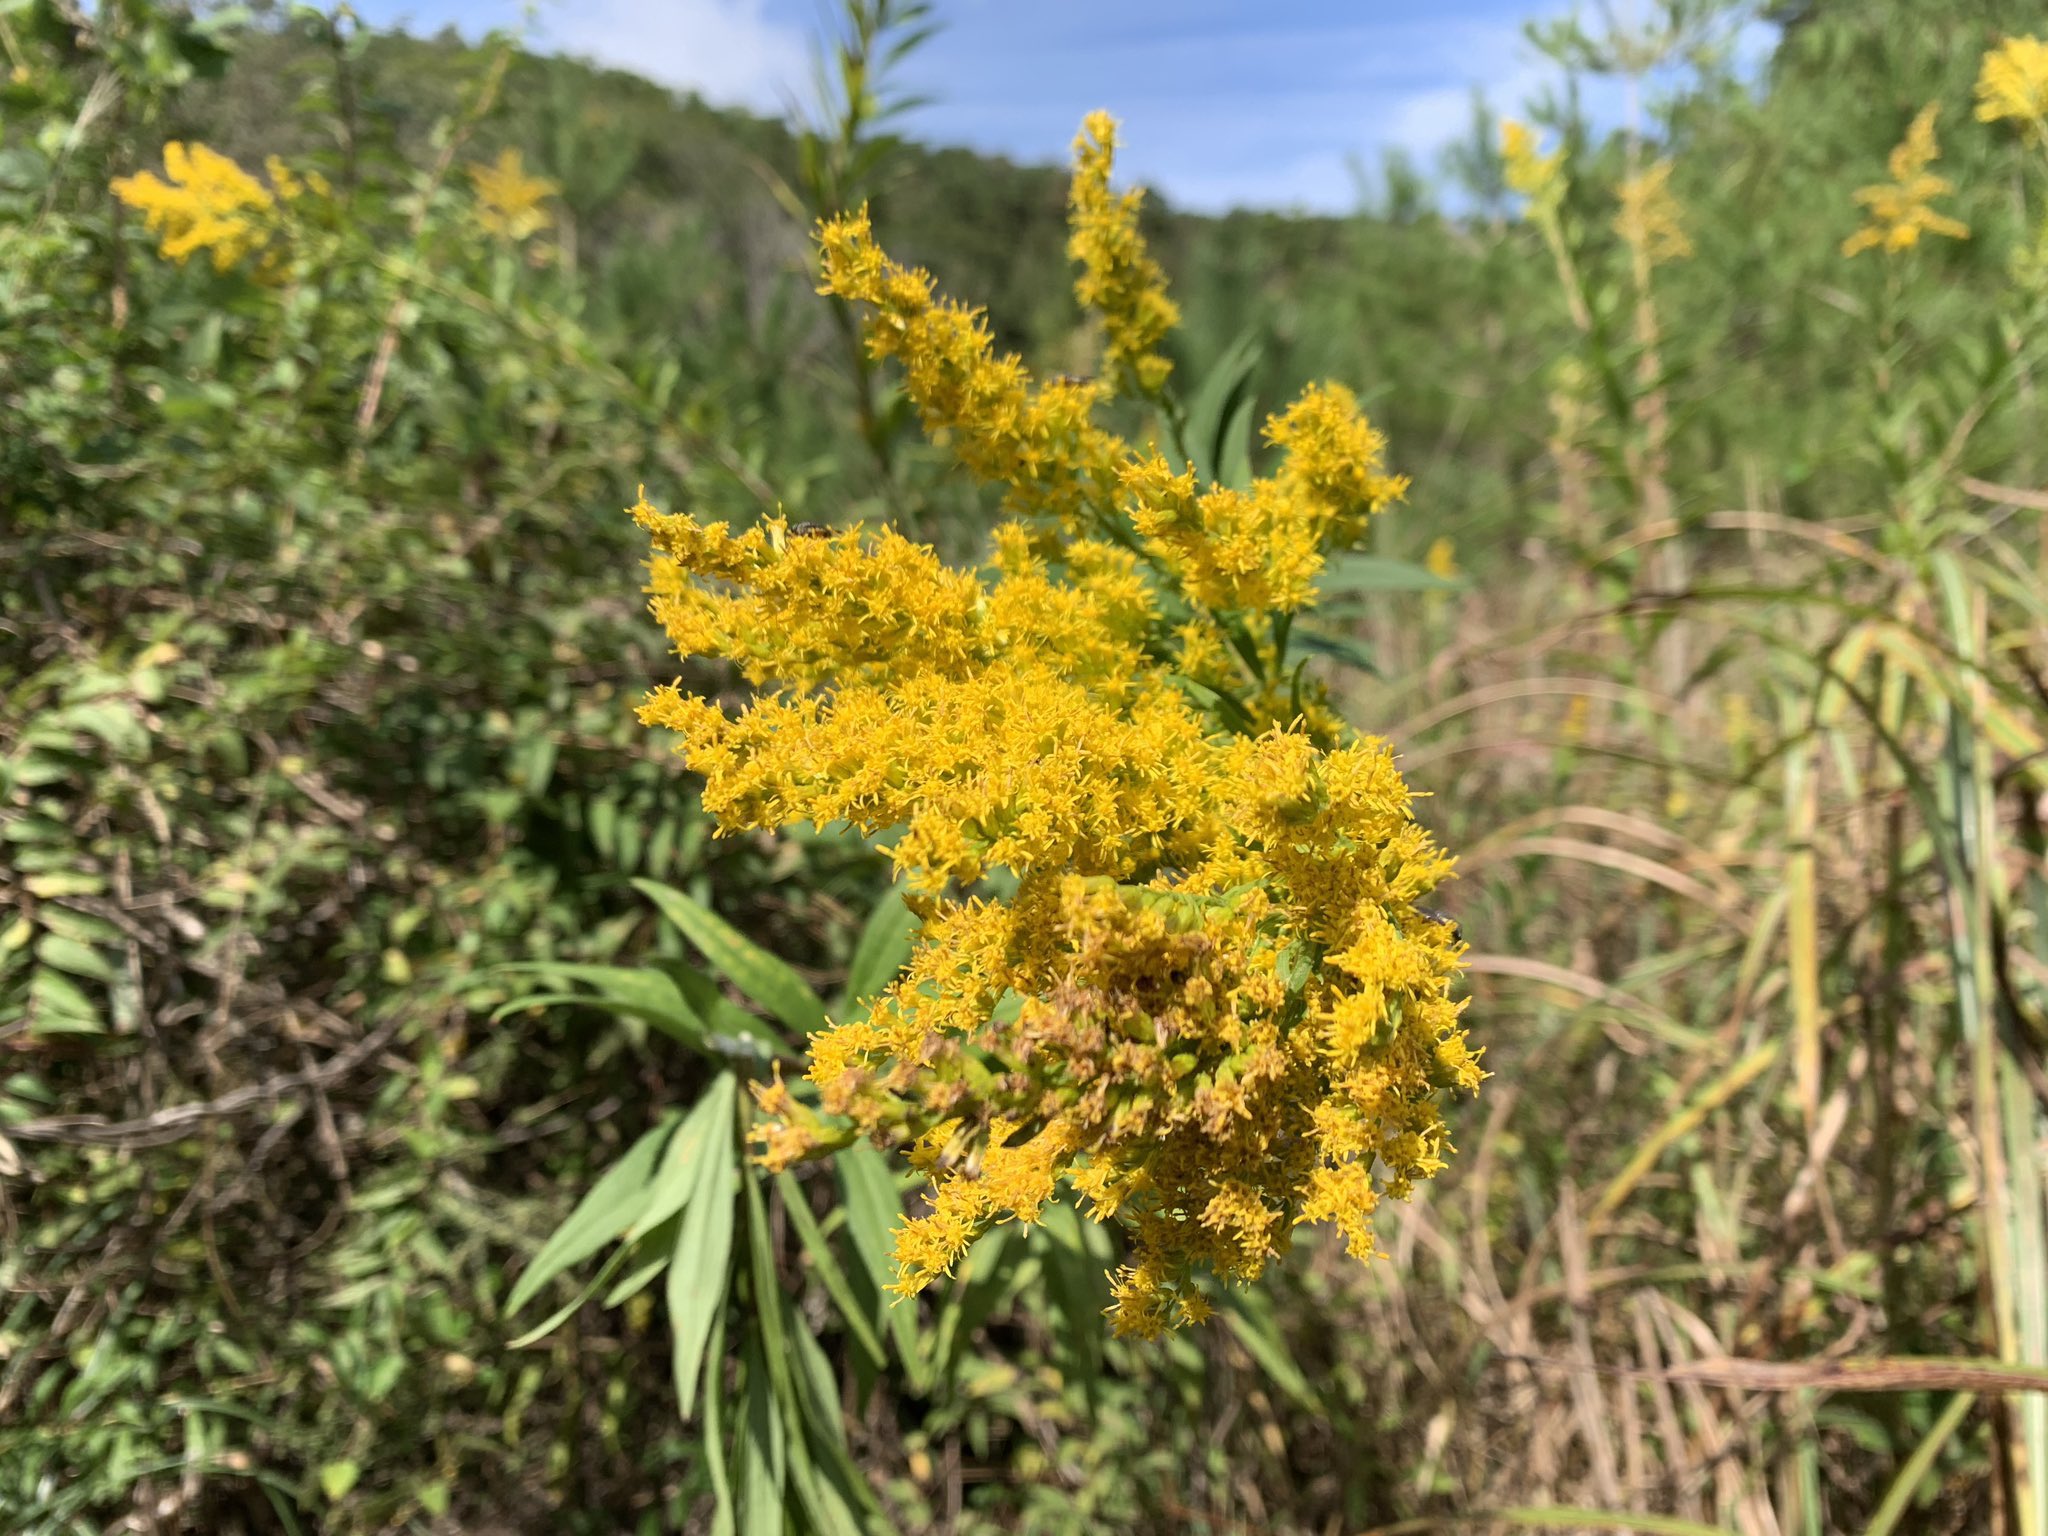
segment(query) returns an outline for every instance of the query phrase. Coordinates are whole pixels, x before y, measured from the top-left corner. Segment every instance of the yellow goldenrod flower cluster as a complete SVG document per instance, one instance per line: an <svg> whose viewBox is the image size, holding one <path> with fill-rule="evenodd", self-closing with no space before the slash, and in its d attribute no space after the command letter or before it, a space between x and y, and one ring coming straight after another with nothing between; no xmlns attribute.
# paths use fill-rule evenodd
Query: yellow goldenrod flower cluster
<svg viewBox="0 0 2048 1536"><path fill-rule="evenodd" d="M490 165L471 165L466 168L476 191L478 223L489 233L517 244L552 225L552 214L542 205L544 200L560 192L556 182L527 174L520 151L509 147Z"/></svg>
<svg viewBox="0 0 2048 1536"><path fill-rule="evenodd" d="M1504 120L1501 125L1501 145L1506 183L1511 190L1529 199L1532 218L1555 211L1567 189L1563 169L1564 152L1561 146L1547 154L1538 153L1535 133L1528 125L1514 120Z"/></svg>
<svg viewBox="0 0 2048 1536"><path fill-rule="evenodd" d="M1915 247L1923 233L1964 240L1971 234L1966 225L1931 208L1932 199L1952 193L1953 183L1927 169L1940 156L1934 126L1940 106L1932 102L1917 114L1905 137L1889 156L1890 183L1867 186L1856 191L1855 200L1867 210L1869 222L1843 242L1842 255L1852 257L1875 247L1892 254Z"/></svg>
<svg viewBox="0 0 2048 1536"><path fill-rule="evenodd" d="M1384 439L1360 415L1354 396L1340 385L1312 386L1295 404L1266 424L1265 439L1283 452L1279 472L1243 491L1217 486L1198 492L1193 471L1176 472L1158 453L1126 463L1119 476L1129 521L1176 578L1181 590L1196 602L1213 608L1293 611L1311 603L1326 549L1355 544L1370 516L1404 493L1407 481L1383 474Z"/></svg>
<svg viewBox="0 0 2048 1536"><path fill-rule="evenodd" d="M905 387L929 433L948 435L962 464L984 481L1005 485L1009 509L1021 514L1050 516L1072 532L1086 527L1088 502L1109 500L1126 444L1094 423L1093 412L1111 393L1101 382L1055 379L1035 387L1019 359L996 353L982 311L938 298L929 273L899 266L879 250L865 211L828 222L822 227L823 292L873 308L866 339L873 355L902 364Z"/></svg>
<svg viewBox="0 0 2048 1536"><path fill-rule="evenodd" d="M1623 240L1653 266L1690 257L1695 249L1682 223L1681 208L1669 185L1674 163L1663 159L1634 177L1625 178L1616 189L1619 206L1614 227Z"/></svg>
<svg viewBox="0 0 2048 1536"><path fill-rule="evenodd" d="M889 262L860 215L823 229L826 289L871 307L870 348L901 363L910 397L972 472L1006 484L1017 518L997 530L986 569L957 569L891 530L796 534L779 518L742 532L640 504L631 510L652 541L652 608L680 654L732 661L754 689L739 709L661 688L641 708L643 722L674 730L722 832L841 821L884 843L924 922L906 970L866 1013L831 1024L809 1041L815 1110L778 1082L760 1091L762 1161L777 1168L864 1136L902 1150L930 1182L928 1208L898 1231L899 1294L943 1277L991 1223L1034 1221L1064 1185L1130 1236L1111 1315L1118 1330L1147 1337L1206 1315L1199 1275L1248 1283L1304 1223L1328 1223L1369 1256L1375 1203L1438 1171L1449 1149L1440 1100L1482 1077L1449 993L1463 952L1452 927L1417 904L1450 867L1414 816L1387 744L1349 737L1312 688L1282 686L1286 615L1310 601L1323 553L1351 541L1402 485L1382 469L1383 444L1341 388L1316 387L1267 424L1279 467L1243 493L1202 486L1155 450L1135 451L1093 423L1103 386L1036 386L1017 359L996 357L978 313L935 298L930 277ZM1106 184L1106 137L1092 119L1076 183ZM1232 692L1237 712L1226 722L1190 682ZM1121 270L1151 271L1141 247L1126 247Z"/></svg>
<svg viewBox="0 0 2048 1536"><path fill-rule="evenodd" d="M1075 290L1083 307L1101 315L1105 333L1105 359L1113 372L1143 395L1157 394L1170 373L1173 364L1156 350L1179 320L1179 309L1166 294L1164 273L1146 250L1137 228L1144 193L1138 188L1115 195L1109 186L1115 147L1115 121L1105 112L1090 114L1073 146L1076 162L1070 193L1070 258L1082 266Z"/></svg>
<svg viewBox="0 0 2048 1536"><path fill-rule="evenodd" d="M216 271L226 272L253 253L266 250L280 230L275 211L310 190L323 197L330 190L317 172L300 179L273 155L265 162L272 188L266 187L232 159L202 145L169 141L163 151L166 181L148 170L112 181L111 190L122 203L141 212L164 257L182 265L196 252L208 251ZM270 275L275 261L263 262L258 275Z"/></svg>
<svg viewBox="0 0 2048 1536"><path fill-rule="evenodd" d="M2048 39L2028 36L2010 38L1984 56L1976 89L1976 117L1982 121L2014 120L2020 124L2023 132L2037 142L2048 144Z"/></svg>

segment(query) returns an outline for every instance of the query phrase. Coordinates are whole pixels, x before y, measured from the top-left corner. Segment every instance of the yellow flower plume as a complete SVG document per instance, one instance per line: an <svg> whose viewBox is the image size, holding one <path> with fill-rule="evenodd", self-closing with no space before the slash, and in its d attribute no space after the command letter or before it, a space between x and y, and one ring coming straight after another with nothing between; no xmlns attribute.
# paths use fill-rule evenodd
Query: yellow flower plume
<svg viewBox="0 0 2048 1536"><path fill-rule="evenodd" d="M109 188L122 203L139 211L164 257L181 265L197 252L207 251L216 271L227 272L253 253L265 249L279 231L275 214L280 202L291 202L309 188L325 196L327 184L314 172L301 181L274 155L265 164L275 191L267 188L232 159L202 144L169 141L163 151L166 181L149 170L113 180Z"/></svg>
<svg viewBox="0 0 2048 1536"><path fill-rule="evenodd" d="M1982 121L2015 120L2034 141L2048 144L2048 39L2027 36L2010 38L1984 56L1976 88L1976 117Z"/></svg>
<svg viewBox="0 0 2048 1536"><path fill-rule="evenodd" d="M1124 442L1095 424L1092 413L1109 391L1099 382L1056 379L1035 387L1019 358L997 352L982 311L938 298L930 273L897 265L876 244L866 211L826 222L821 228L822 292L872 307L866 342L873 356L902 363L905 390L920 412L927 433L948 435L962 464L982 480L1006 486L1006 505L1019 514L1052 517L1072 531L1086 528L1090 501L1105 505L1113 494L1116 464L1127 450Z"/></svg>
<svg viewBox="0 0 2048 1536"><path fill-rule="evenodd" d="M883 841L923 923L905 972L865 1013L831 1023L808 1042L814 1110L778 1082L761 1088L760 1158L779 1168L862 1135L901 1152L930 1183L925 1210L898 1229L896 1291L909 1296L947 1273L991 1224L1035 1221L1063 1187L1126 1233L1131 1257L1115 1281L1114 1326L1145 1337L1207 1316L1200 1275L1249 1283L1305 1222L1333 1225L1361 1257L1373 1253L1373 1206L1439 1171L1450 1151L1441 1100L1482 1078L1449 993L1463 954L1453 929L1417 905L1451 866L1421 826L1387 744L1351 738L1311 684L1282 670L1283 616L1311 602L1320 565L1405 488L1348 390L1318 385L1266 424L1277 467L1242 491L1205 485L1152 450L1139 454L1093 421L1105 384L1035 383L1017 359L997 354L979 312L936 297L930 276L890 261L861 213L822 228L823 290L868 307L867 346L901 365L907 394L968 470L1007 489L1010 510L985 569L958 569L888 528L797 536L779 517L742 531L639 504L631 510L652 543L651 607L679 654L730 662L753 688L737 708L663 687L642 705L643 722L675 731L721 834L840 821ZM1149 258L1107 228L1136 205L1107 195L1107 121L1093 119L1078 149L1075 253L1104 313L1111 357L1141 389L1166 327ZM1200 698L1242 693L1230 731ZM1226 647L1216 611L1236 614Z"/></svg>
<svg viewBox="0 0 2048 1536"><path fill-rule="evenodd" d="M493 164L466 167L476 192L478 222L487 232L513 242L520 242L549 227L553 221L551 213L543 206L544 200L559 193L558 183L526 173L520 151L507 146Z"/></svg>
<svg viewBox="0 0 2048 1536"><path fill-rule="evenodd" d="M1615 220L1615 230L1632 249L1640 250L1652 266L1690 257L1695 249L1684 227L1681 208L1669 185L1674 163L1661 160L1634 177L1625 178L1616 189L1619 207Z"/></svg>
<svg viewBox="0 0 2048 1536"><path fill-rule="evenodd" d="M1875 247L1891 254L1915 247L1923 233L1964 240L1971 234L1966 225L1931 208L1932 200L1955 190L1951 181L1927 169L1940 156L1934 126L1940 106L1932 102L1917 114L1905 137L1889 156L1890 183L1867 186L1855 192L1855 201L1867 210L1869 222L1845 240L1840 250L1848 258Z"/></svg>
<svg viewBox="0 0 2048 1536"><path fill-rule="evenodd" d="M1129 521L1195 601L1217 609L1296 611L1311 602L1327 549L1355 544L1370 517L1406 492L1406 480L1383 473L1384 438L1367 424L1349 390L1338 385L1312 386L1291 408L1267 421L1265 437L1284 454L1278 473L1243 491L1218 486L1198 493L1192 471L1175 472L1160 454L1127 463L1121 474Z"/></svg>
<svg viewBox="0 0 2048 1536"><path fill-rule="evenodd" d="M1137 225L1144 194L1140 188L1114 195L1109 187L1116 141L1116 123L1106 112L1091 113L1073 144L1075 163L1069 198L1071 229L1069 257L1083 267L1074 287L1081 307L1101 314L1105 332L1105 360L1118 378L1146 396L1158 393L1171 371L1171 361L1158 353L1158 346L1179 321L1179 309L1166 295L1164 273L1147 251Z"/></svg>

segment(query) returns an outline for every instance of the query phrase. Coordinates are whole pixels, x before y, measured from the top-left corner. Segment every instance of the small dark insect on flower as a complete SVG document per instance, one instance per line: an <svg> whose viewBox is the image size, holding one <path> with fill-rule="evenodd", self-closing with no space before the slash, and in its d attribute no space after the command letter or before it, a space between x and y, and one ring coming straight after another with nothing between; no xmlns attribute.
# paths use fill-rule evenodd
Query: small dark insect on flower
<svg viewBox="0 0 2048 1536"><path fill-rule="evenodd" d="M791 536L802 537L831 537L834 531L829 525L813 521L807 521L790 525L787 531Z"/></svg>
<svg viewBox="0 0 2048 1536"><path fill-rule="evenodd" d="M1089 385L1094 382L1093 378L1071 374L1061 373L1052 376L1052 382L1072 388L1077 388Z"/></svg>
<svg viewBox="0 0 2048 1536"><path fill-rule="evenodd" d="M1414 910L1431 921L1450 928L1454 942L1463 943L1462 926L1453 918L1437 909L1417 904Z"/></svg>

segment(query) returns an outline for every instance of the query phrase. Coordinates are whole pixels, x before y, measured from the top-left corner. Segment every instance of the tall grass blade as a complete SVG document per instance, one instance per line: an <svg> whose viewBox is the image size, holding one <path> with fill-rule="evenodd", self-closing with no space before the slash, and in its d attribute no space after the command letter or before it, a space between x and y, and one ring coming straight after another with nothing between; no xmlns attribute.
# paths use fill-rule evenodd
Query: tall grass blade
<svg viewBox="0 0 2048 1536"><path fill-rule="evenodd" d="M1912 1452L1894 1480L1865 1531L1865 1536L1890 1536L1911 1507L1920 1486L1932 1469L1940 1454L1968 1414L1976 1399L1974 1393L1963 1391L1956 1394Z"/></svg>

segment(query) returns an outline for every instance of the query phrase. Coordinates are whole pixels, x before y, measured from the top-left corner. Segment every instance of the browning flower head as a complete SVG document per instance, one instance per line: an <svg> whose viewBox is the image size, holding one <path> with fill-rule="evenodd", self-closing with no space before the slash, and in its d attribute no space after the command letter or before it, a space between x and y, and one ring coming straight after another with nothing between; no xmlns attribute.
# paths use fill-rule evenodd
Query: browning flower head
<svg viewBox="0 0 2048 1536"><path fill-rule="evenodd" d="M551 226L553 219L543 201L561 190L556 182L527 174L520 151L507 146L492 165L473 164L466 168L477 195L477 222L490 234L517 243Z"/></svg>
<svg viewBox="0 0 2048 1536"><path fill-rule="evenodd" d="M2022 133L2035 142L2048 145L2048 38L2011 37L1984 56L1976 88L1976 117L1982 121L2012 120L2020 124Z"/></svg>
<svg viewBox="0 0 2048 1536"><path fill-rule="evenodd" d="M311 190L324 197L329 189L316 172L301 180L274 156L265 163L274 191L243 170L238 163L202 144L170 141L163 148L166 181L147 171L113 180L109 188L122 203L141 212L147 229L158 238L160 254L181 265L197 252L208 251L216 271L227 272L253 253L266 251L279 231L276 209ZM257 275L269 276L273 265L265 261Z"/></svg>
<svg viewBox="0 0 2048 1536"><path fill-rule="evenodd" d="M1615 221L1616 232L1652 266L1690 257L1695 249L1682 223L1682 210L1669 185L1673 163L1664 159L1638 175L1623 180L1617 189L1619 208Z"/></svg>
<svg viewBox="0 0 2048 1536"><path fill-rule="evenodd" d="M1538 153L1535 132L1527 125L1515 120L1503 120L1501 127L1501 147L1506 181L1511 190L1530 200L1530 216L1537 217L1555 211L1567 189L1563 169L1564 151L1562 146L1546 155Z"/></svg>
<svg viewBox="0 0 2048 1536"><path fill-rule="evenodd" d="M930 277L890 262L860 214L822 229L824 290L870 307L869 348L902 364L908 395L971 471L1006 486L1013 511L982 570L957 570L889 529L795 538L779 518L742 532L638 504L631 511L652 540L651 606L679 652L733 662L754 690L735 710L664 687L648 697L641 720L675 730L721 833L842 821L888 845L924 922L905 972L865 1013L832 1023L808 1042L813 1111L777 1082L759 1090L761 1157L778 1167L862 1135L901 1151L930 1182L928 1209L899 1230L897 1291L909 1296L946 1273L994 1222L1033 1222L1064 1187L1128 1233L1132 1259L1116 1280L1115 1326L1145 1336L1207 1316L1198 1275L1249 1282L1304 1221L1335 1225L1359 1255L1372 1253L1372 1207L1439 1169L1448 1150L1441 1098L1481 1078L1449 993L1462 951L1454 930L1415 905L1451 867L1421 827L1386 744L1352 739L1315 687L1282 667L1287 615L1312 601L1321 564L1405 488L1348 391L1319 385L1266 424L1278 467L1243 491L1206 486L1153 451L1139 455L1093 423L1102 385L1034 385L1017 359L995 355L979 313L935 298ZM1106 232L1136 204L1106 199L1108 124L1091 121L1077 178L1076 225L1100 219L1079 257L1110 294L1153 290L1140 250ZM1156 313L1111 329L1112 352L1138 369L1163 330ZM998 871L1014 894L992 900L977 888ZM1202 696L1232 699L1227 730Z"/></svg>
<svg viewBox="0 0 2048 1536"><path fill-rule="evenodd" d="M1099 313L1105 329L1105 358L1119 380L1145 395L1156 395L1172 370L1171 361L1158 353L1159 345L1179 321L1179 309L1166 295L1164 273L1146 249L1137 225L1144 194L1140 188L1114 195L1109 185L1115 148L1115 121L1105 112L1092 113L1074 142L1075 166L1069 197L1071 233L1067 252L1082 268L1074 289L1082 308Z"/></svg>
<svg viewBox="0 0 2048 1536"><path fill-rule="evenodd" d="M1851 257L1877 247L1889 254L1914 248L1923 233L1964 240L1971 234L1966 225L1931 208L1932 199L1953 192L1952 182L1926 169L1940 156L1934 126L1940 106L1932 102L1916 115L1905 137L1888 157L1892 182L1867 186L1856 191L1854 200L1868 211L1869 223L1842 243L1842 255Z"/></svg>

